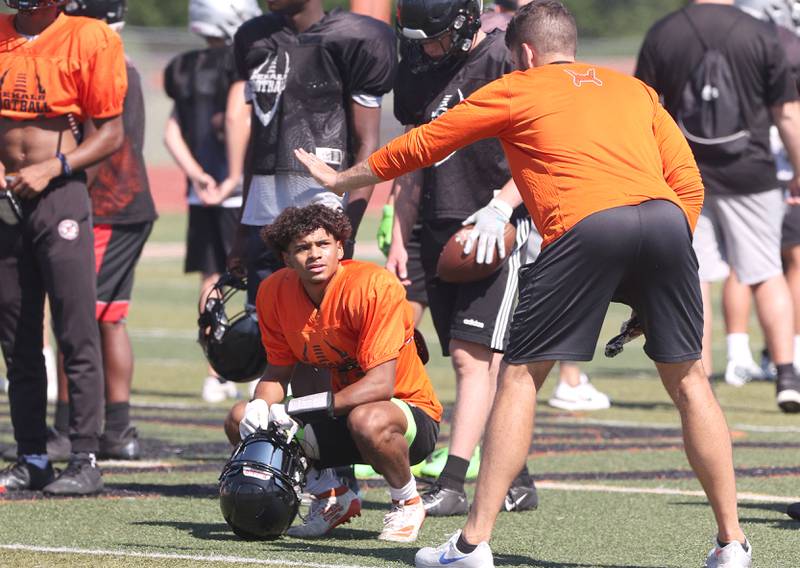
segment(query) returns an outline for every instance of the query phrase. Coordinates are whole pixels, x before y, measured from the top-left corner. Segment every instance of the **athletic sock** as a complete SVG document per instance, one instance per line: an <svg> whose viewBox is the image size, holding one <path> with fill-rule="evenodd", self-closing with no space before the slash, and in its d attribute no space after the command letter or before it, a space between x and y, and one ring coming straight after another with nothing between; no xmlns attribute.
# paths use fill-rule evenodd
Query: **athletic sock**
<svg viewBox="0 0 800 568"><path fill-rule="evenodd" d="M748 362L753 359L749 343L749 335L746 333L731 333L726 336L727 350L727 361Z"/></svg>
<svg viewBox="0 0 800 568"><path fill-rule="evenodd" d="M467 471L469 467L469 460L464 459L453 455L449 455L439 478L439 483L442 487L456 491L463 491Z"/></svg>
<svg viewBox="0 0 800 568"><path fill-rule="evenodd" d="M313 495L317 495L328 492L341 486L341 482L335 474L334 470L330 468L319 470L311 468L306 476L307 482L305 488L307 492Z"/></svg>
<svg viewBox="0 0 800 568"><path fill-rule="evenodd" d="M119 402L117 403L107 403L105 407L105 432L121 434L130 424L130 402Z"/></svg>
<svg viewBox="0 0 800 568"><path fill-rule="evenodd" d="M717 543L720 548L723 548L728 545L733 541L728 542L724 542L717 539ZM740 543L745 551L745 552L749 551L749 544L745 539L745 543Z"/></svg>
<svg viewBox="0 0 800 568"><path fill-rule="evenodd" d="M513 487L524 485L528 485L530 478L530 474L526 463L518 474L513 481L511 485Z"/></svg>
<svg viewBox="0 0 800 568"><path fill-rule="evenodd" d="M790 363L785 363L787 364L776 365L777 377L779 379L793 379L795 376L794 364Z"/></svg>
<svg viewBox="0 0 800 568"><path fill-rule="evenodd" d="M409 481L404 486L399 488L389 487L390 496L393 501L398 502L405 502L418 496L416 481L412 475Z"/></svg>
<svg viewBox="0 0 800 568"><path fill-rule="evenodd" d="M469 554L473 552L478 546L470 544L465 540L462 532L459 537L455 545L455 547L460 553L465 554Z"/></svg>
<svg viewBox="0 0 800 568"><path fill-rule="evenodd" d="M54 418L54 427L60 434L68 435L69 431L70 412L69 411L69 401L57 401Z"/></svg>
<svg viewBox="0 0 800 568"><path fill-rule="evenodd" d="M36 467L40 469L46 469L49 462L48 454L27 454L22 456L25 462Z"/></svg>

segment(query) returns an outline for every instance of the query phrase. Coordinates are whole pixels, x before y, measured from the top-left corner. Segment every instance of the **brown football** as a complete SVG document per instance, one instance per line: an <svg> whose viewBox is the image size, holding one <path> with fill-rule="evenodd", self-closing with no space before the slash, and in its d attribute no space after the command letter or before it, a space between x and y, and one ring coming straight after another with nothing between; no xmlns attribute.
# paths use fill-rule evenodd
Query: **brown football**
<svg viewBox="0 0 800 568"><path fill-rule="evenodd" d="M497 250L495 250L492 263L477 264L475 260L477 251L477 242L469 254L464 254L463 248L468 234L472 229L474 225L468 225L462 228L453 235L445 245L440 255L437 266L437 275L441 280L451 283L467 283L481 280L488 277L499 269L514 249L516 238L516 228L512 223L506 223L504 234L506 256L503 260L498 257Z"/></svg>

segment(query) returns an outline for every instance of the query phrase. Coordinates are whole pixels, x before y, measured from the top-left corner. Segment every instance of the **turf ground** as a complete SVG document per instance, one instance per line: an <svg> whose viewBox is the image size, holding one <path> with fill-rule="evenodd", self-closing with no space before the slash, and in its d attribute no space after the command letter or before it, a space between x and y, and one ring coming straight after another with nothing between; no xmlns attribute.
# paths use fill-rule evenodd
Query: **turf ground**
<svg viewBox="0 0 800 568"><path fill-rule="evenodd" d="M437 545L460 526L461 519L428 519L417 544L392 546L375 540L388 499L386 488L378 483L365 488L364 515L320 541L283 539L272 542L244 542L230 533L221 516L216 497L215 480L230 451L219 428L228 404L204 405L198 394L206 370L195 337L197 277L181 273L180 245L184 229L182 215L167 214L158 222L147 253L139 267L129 325L136 355L133 418L141 433L144 457L140 463L103 463L107 492L100 498L44 499L34 494L0 496L0 566L121 566L220 567L236 564L309 567L411 565L418 545ZM498 566L638 568L680 568L701 566L715 529L712 516L683 456L678 418L637 341L615 360L599 356L585 367L598 387L613 397L612 409L590 413L557 412L543 404L554 386L552 379L544 388L529 463L540 490L540 508L532 513L501 513L493 544ZM737 390L717 382L716 389L733 431L742 521L753 544L758 568L797 568L800 564L800 525L783 514L787 503L800 500L800 417L780 414L775 405L773 385L759 382ZM441 399L450 407L454 397L452 370L431 345L434 356L428 368ZM12 441L6 399L0 394L0 448ZM602 339L612 336L627 312L615 305L608 316ZM378 252L369 242L377 220L371 216L364 225L362 254L369 256ZM434 336L429 320L422 327L432 345ZM448 428L445 424L440 443L447 443Z"/></svg>

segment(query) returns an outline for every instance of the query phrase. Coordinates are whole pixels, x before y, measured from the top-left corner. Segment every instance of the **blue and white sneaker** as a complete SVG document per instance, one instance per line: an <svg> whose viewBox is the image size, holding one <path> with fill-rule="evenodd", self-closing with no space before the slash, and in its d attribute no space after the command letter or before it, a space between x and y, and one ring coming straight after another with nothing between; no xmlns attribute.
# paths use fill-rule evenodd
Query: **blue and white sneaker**
<svg viewBox="0 0 800 568"><path fill-rule="evenodd" d="M415 568L433 568L447 566L454 568L494 568L493 555L487 542L481 542L473 552L465 555L457 550L456 543L462 531L457 531L447 542L437 548L429 547L423 548L418 551L415 558Z"/></svg>

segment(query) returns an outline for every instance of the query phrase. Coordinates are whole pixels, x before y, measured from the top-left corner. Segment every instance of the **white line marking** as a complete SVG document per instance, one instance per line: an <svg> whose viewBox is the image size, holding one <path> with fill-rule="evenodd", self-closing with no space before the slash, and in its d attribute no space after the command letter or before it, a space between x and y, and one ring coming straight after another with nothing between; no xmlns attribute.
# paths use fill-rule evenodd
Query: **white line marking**
<svg viewBox="0 0 800 568"><path fill-rule="evenodd" d="M115 556L137 558L187 560L205 562L218 562L232 564L253 564L269 566L286 566L308 568L379 568L363 565L351 565L312 563L286 560L276 560L231 556L211 555L207 556L199 555L172 554L113 550L91 549L84 549L65 547L48 547L18 544L10 544L6 545L0 545L0 549L33 552L98 556Z"/></svg>
<svg viewBox="0 0 800 568"><path fill-rule="evenodd" d="M553 490L595 492L639 494L670 495L688 496L706 498L705 492L699 490L685 490L662 488L646 488L588 484L575 484L545 481L536 481L536 488ZM742 501L750 501L780 503L792 503L800 501L800 497L780 496L751 493L737 493L737 500Z"/></svg>
<svg viewBox="0 0 800 568"><path fill-rule="evenodd" d="M645 428L664 430L681 429L680 423L669 424L615 420L587 419L583 418L579 419L573 419L563 416L543 416L542 419L551 420L570 424L593 425L599 426ZM800 427L796 426L767 426L744 424L732 424L729 429L743 431L767 433L800 433Z"/></svg>

